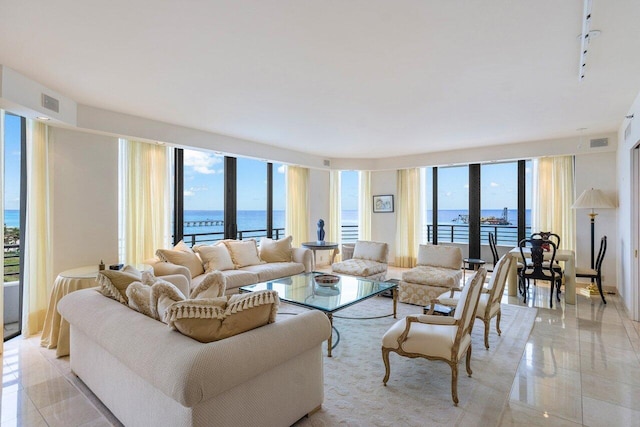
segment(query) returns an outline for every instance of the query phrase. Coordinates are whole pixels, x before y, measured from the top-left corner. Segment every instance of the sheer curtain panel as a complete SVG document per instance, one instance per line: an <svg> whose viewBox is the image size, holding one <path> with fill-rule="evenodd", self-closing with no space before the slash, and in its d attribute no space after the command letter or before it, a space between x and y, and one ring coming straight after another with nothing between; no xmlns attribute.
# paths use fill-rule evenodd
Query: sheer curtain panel
<svg viewBox="0 0 640 427"><path fill-rule="evenodd" d="M27 199L26 222L26 235L24 263L23 306L23 324L22 329L23 335L28 336L41 332L44 323L48 302L48 297L53 285L51 258L51 216L50 183L50 167L48 133L48 127L39 121L27 120L27 130L26 134L27 148Z"/></svg>
<svg viewBox="0 0 640 427"><path fill-rule="evenodd" d="M546 157L534 159L533 193L532 226L534 231L550 231L559 235L561 239L561 249L575 250L575 212L571 207L574 201L574 156L560 156L558 157Z"/></svg>
<svg viewBox="0 0 640 427"><path fill-rule="evenodd" d="M330 170L330 209L328 223L328 233L325 240L332 242L341 242L341 182L340 178L341 174L339 170ZM338 255L335 260L336 262L340 260Z"/></svg>
<svg viewBox="0 0 640 427"><path fill-rule="evenodd" d="M359 171L359 210L358 233L358 238L361 240L371 240L371 225L372 203L371 180L371 171Z"/></svg>
<svg viewBox="0 0 640 427"><path fill-rule="evenodd" d="M420 227L422 223L420 210L421 202L420 173L420 169L414 168L415 169L398 170L397 177L397 206L396 229L396 245L395 266L400 267L406 267L410 268L416 265L418 247L421 237Z"/></svg>
<svg viewBox="0 0 640 427"><path fill-rule="evenodd" d="M134 141L120 140L121 182L121 228L123 241L121 259L126 263L141 263L153 257L157 249L169 247L170 219L170 163L169 148L163 145Z"/></svg>
<svg viewBox="0 0 640 427"><path fill-rule="evenodd" d="M4 153L4 110L0 109L0 189L2 189L2 197L0 197L0 218L4 225ZM4 332L4 325L3 321L4 317L4 292L0 292L0 325ZM4 249L3 252L2 267L3 287L4 285ZM0 354L3 354L3 340L0 344ZM4 246L4 229L3 231L3 248Z"/></svg>
<svg viewBox="0 0 640 427"><path fill-rule="evenodd" d="M302 242L308 241L309 237L309 213L308 191L309 169L295 166L287 166L286 185L286 193L285 234L292 236L292 242L293 246L299 247Z"/></svg>

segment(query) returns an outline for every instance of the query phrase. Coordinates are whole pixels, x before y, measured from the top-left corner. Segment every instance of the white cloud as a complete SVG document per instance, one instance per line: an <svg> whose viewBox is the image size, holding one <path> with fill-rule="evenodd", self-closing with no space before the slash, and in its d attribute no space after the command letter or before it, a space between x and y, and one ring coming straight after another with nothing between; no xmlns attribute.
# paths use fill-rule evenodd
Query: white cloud
<svg viewBox="0 0 640 427"><path fill-rule="evenodd" d="M220 173L220 169L216 170L213 166L222 163L222 157L215 154L192 150L184 150L184 166L193 168L195 172L203 174L213 174Z"/></svg>
<svg viewBox="0 0 640 427"><path fill-rule="evenodd" d="M499 184L495 182L491 182L490 185L492 187L497 187L501 186Z"/></svg>
<svg viewBox="0 0 640 427"><path fill-rule="evenodd" d="M286 166L285 165L281 165L277 168L277 172L281 174L284 174L286 170Z"/></svg>
<svg viewBox="0 0 640 427"><path fill-rule="evenodd" d="M463 188L468 189L469 187L468 183L467 185L466 183L463 187Z"/></svg>
<svg viewBox="0 0 640 427"><path fill-rule="evenodd" d="M195 195L195 192L190 190L185 190L183 193L184 197L190 197Z"/></svg>
<svg viewBox="0 0 640 427"><path fill-rule="evenodd" d="M209 187L203 186L196 187L198 186L194 187L190 187L189 189L185 189L184 192L184 196L186 197L195 196L197 192L207 191Z"/></svg>

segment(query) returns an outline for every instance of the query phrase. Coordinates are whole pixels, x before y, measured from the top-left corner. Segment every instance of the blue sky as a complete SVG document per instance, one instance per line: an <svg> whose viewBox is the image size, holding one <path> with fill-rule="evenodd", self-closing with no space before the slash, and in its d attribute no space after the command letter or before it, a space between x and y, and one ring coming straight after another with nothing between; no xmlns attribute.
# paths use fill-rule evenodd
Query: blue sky
<svg viewBox="0 0 640 427"><path fill-rule="evenodd" d="M20 118L13 115L5 114L5 182L4 197L5 209L10 210L19 210L20 206L20 148Z"/></svg>

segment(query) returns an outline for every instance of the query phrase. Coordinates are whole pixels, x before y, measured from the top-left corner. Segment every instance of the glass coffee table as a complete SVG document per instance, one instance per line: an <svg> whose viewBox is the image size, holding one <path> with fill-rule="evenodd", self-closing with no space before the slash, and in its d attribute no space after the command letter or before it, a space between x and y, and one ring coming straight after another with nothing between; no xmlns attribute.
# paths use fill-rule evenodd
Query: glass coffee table
<svg viewBox="0 0 640 427"><path fill-rule="evenodd" d="M282 301L311 309L320 310L326 314L331 324L333 331L333 313L382 293L388 290L392 290L393 300L393 315L396 319L397 301L397 284L388 282L381 282L358 277L333 274L329 275L317 272L310 272L241 287L239 288L240 292L249 292L263 290L275 290ZM321 278L315 279L319 276L333 276L338 280L334 283L322 283ZM332 357L332 335L328 340L328 357Z"/></svg>

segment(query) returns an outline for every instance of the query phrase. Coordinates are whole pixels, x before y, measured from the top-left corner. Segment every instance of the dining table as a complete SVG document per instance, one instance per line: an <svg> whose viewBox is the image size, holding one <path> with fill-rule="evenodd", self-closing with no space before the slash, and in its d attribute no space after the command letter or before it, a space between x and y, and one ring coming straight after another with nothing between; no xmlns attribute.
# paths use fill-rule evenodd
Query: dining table
<svg viewBox="0 0 640 427"><path fill-rule="evenodd" d="M564 262L565 292L565 302L568 304L575 304L576 300L575 287L576 287L575 264L575 251L566 249L558 249L555 256L555 260ZM516 296L518 292L517 262L512 262L509 272L507 285L509 296ZM510 250L508 254L514 258L514 260L522 262L522 257L519 246ZM544 252L545 260L550 260L551 256L551 252ZM530 252L530 248L522 248L526 258Z"/></svg>

